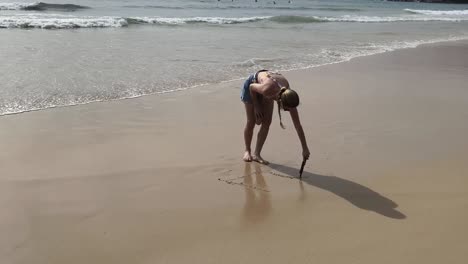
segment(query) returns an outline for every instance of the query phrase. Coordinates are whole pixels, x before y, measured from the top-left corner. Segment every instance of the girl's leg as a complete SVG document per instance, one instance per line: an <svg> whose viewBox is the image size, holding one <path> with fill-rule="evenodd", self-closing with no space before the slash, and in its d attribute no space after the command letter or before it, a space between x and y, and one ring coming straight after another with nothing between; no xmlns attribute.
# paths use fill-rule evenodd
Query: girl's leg
<svg viewBox="0 0 468 264"><path fill-rule="evenodd" d="M255 126L255 120L254 107L252 103L244 103L246 112L247 121L244 130L245 151L243 158L243 160L248 162L252 161L251 150L251 144L253 135L253 131Z"/></svg>
<svg viewBox="0 0 468 264"><path fill-rule="evenodd" d="M261 156L261 153L264 143L266 140L272 120L273 111L274 105L274 101L272 100L263 100L263 118L261 127L259 133L258 131L256 146L254 154L252 158L254 160L260 163L264 164L268 164L268 162L264 160Z"/></svg>

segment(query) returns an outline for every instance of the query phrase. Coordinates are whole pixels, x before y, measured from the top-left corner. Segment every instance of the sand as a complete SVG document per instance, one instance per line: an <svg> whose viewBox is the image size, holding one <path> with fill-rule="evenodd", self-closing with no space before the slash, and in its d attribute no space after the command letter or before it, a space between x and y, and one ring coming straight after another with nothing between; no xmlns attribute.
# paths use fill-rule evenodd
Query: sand
<svg viewBox="0 0 468 264"><path fill-rule="evenodd" d="M262 156L271 162L270 166L242 162L245 114L239 95L242 80L206 86L176 93L141 97L134 99L59 108L0 117L0 263L70 264L77 263L338 263L465 263L468 246L468 191L468 88L468 42L447 42L354 59L349 62L283 73L301 96L300 115L311 153L301 181L296 178L301 162L300 144L288 114L283 114L286 130L280 128L276 112Z"/></svg>

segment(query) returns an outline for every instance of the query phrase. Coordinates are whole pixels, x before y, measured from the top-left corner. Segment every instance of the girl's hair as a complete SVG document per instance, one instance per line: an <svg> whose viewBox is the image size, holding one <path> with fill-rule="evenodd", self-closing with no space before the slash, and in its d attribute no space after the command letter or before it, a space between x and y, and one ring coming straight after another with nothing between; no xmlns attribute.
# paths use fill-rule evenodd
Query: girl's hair
<svg viewBox="0 0 468 264"><path fill-rule="evenodd" d="M278 112L280 121L280 125L284 130L285 128L282 122L281 115L281 111L280 113L281 108L294 108L298 106L299 104L299 97L297 93L293 90L285 87L282 87L278 96L277 105L278 103Z"/></svg>

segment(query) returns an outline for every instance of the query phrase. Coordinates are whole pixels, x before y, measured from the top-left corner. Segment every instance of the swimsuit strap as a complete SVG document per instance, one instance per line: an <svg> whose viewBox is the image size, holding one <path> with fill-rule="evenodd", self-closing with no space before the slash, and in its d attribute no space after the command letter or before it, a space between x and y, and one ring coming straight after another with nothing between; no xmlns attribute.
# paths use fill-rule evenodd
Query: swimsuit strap
<svg viewBox="0 0 468 264"><path fill-rule="evenodd" d="M258 74L261 72L268 72L268 70L264 69L257 71L254 75L254 79L255 83L258 83Z"/></svg>
<svg viewBox="0 0 468 264"><path fill-rule="evenodd" d="M267 74L267 77L274 81L280 89L284 86L281 86L277 79L274 78L274 76L273 78L271 74L277 75L281 75L280 73L276 72L270 72L270 70Z"/></svg>
<svg viewBox="0 0 468 264"><path fill-rule="evenodd" d="M255 83L258 83L258 74L261 72L267 72L267 77L274 81L281 90L282 87L284 87L279 84L278 80L271 76L274 75L281 75L281 73L277 72L270 71L265 69L263 69L258 71L257 71L254 76L254 79Z"/></svg>

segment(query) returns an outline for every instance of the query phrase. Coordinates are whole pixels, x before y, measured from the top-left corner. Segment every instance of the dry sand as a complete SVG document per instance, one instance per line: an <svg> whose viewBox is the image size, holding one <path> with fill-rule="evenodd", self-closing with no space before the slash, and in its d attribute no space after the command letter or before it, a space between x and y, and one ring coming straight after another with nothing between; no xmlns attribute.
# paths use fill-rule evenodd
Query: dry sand
<svg viewBox="0 0 468 264"><path fill-rule="evenodd" d="M280 129L276 111L263 156L273 163L269 167L242 161L243 147L242 133L245 115L239 96L241 81L234 81L171 94L148 96L142 98L61 108L0 117L0 263L66 264L193 263L466 263L468 247L468 87L468 42L448 42L355 59L349 62L305 70L283 73L301 96L302 103L299 110L312 155L301 182L296 178L301 161L300 144L289 117L284 113L286 130Z"/></svg>

